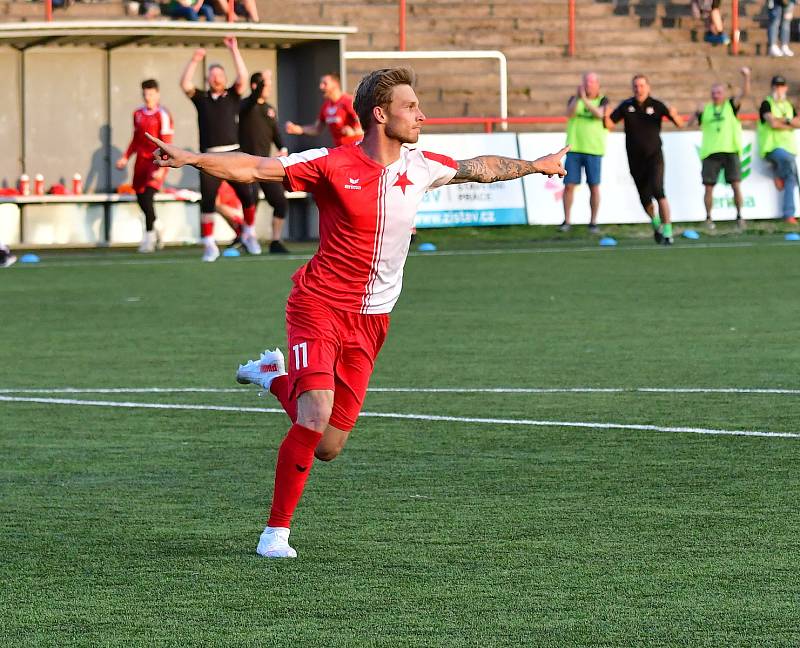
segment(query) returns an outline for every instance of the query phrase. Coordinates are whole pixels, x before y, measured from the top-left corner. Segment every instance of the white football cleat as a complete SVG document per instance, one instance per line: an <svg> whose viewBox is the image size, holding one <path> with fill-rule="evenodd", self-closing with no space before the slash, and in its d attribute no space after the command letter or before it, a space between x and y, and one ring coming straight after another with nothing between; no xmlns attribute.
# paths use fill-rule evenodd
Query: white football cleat
<svg viewBox="0 0 800 648"><path fill-rule="evenodd" d="M241 235L241 241L248 253L252 255L259 255L263 252L255 234L243 231Z"/></svg>
<svg viewBox="0 0 800 648"><path fill-rule="evenodd" d="M218 246L213 242L209 243L206 243L204 247L204 252L202 257L202 261L210 263L216 261L220 254Z"/></svg>
<svg viewBox="0 0 800 648"><path fill-rule="evenodd" d="M143 239L139 246L138 251L140 253L153 253L156 248L156 233L153 231L145 231Z"/></svg>
<svg viewBox="0 0 800 648"><path fill-rule="evenodd" d="M278 347L273 351L267 350L263 352L258 360L248 361L245 365L240 365L237 371L236 378L237 382L241 384L252 384L260 386L265 390L269 390L272 381L277 377L286 374L284 356Z"/></svg>
<svg viewBox="0 0 800 648"><path fill-rule="evenodd" d="M260 556L268 558L297 558L297 552L288 543L288 539L290 532L290 528L280 527L273 527L267 526L260 536L256 551Z"/></svg>

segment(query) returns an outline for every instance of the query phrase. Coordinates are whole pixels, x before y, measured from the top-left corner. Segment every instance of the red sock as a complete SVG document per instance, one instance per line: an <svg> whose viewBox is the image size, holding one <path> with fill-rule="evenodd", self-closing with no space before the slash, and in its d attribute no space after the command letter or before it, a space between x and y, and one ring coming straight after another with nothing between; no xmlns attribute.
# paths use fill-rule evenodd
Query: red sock
<svg viewBox="0 0 800 648"><path fill-rule="evenodd" d="M276 467L274 492L270 514L267 524L273 527L289 527L293 514L302 495L314 457L314 450L321 438L322 434L295 423L289 430L279 449Z"/></svg>
<svg viewBox="0 0 800 648"><path fill-rule="evenodd" d="M254 224L256 216L256 205L251 206L243 207L244 223L249 226L251 226Z"/></svg>
<svg viewBox="0 0 800 648"><path fill-rule="evenodd" d="M297 418L297 404L296 399L291 399L289 392L289 383L288 376L284 374L273 379L270 386L271 393L277 398L292 422L295 423Z"/></svg>
<svg viewBox="0 0 800 648"><path fill-rule="evenodd" d="M203 237L212 236L213 234L214 225L213 220L209 222L201 222L201 236Z"/></svg>

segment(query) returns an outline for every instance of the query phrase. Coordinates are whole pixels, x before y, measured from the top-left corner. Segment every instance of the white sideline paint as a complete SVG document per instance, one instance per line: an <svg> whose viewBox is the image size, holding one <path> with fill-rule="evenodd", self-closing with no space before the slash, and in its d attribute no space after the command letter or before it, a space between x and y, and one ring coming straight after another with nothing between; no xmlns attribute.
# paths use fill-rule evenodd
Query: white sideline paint
<svg viewBox="0 0 800 648"><path fill-rule="evenodd" d="M429 393L468 394L494 393L499 394L548 394L571 393L654 393L677 394L755 394L800 395L800 389L768 388L719 388L697 387L688 388L672 387L636 387L632 388L616 387L605 388L593 387L520 388L512 387L462 388L392 387L369 387L368 391L374 393ZM250 387L231 388L170 387L73 388L0 388L0 394L121 394L176 393L214 393L219 394L252 392Z"/></svg>
<svg viewBox="0 0 800 648"><path fill-rule="evenodd" d="M460 417L436 415L371 412L362 412L359 417L447 422L547 427L562 427L646 431L716 435L785 438L800 438L800 433L776 432L749 430L735 430L683 427L672 427L649 425L596 422L580 422L522 419L511 419L472 417ZM79 406L92 406L114 408L179 410L198 411L216 411L242 413L273 413L286 414L281 408L266 408L164 403L149 403L79 400L74 399L10 396L0 396L0 402L22 402Z"/></svg>

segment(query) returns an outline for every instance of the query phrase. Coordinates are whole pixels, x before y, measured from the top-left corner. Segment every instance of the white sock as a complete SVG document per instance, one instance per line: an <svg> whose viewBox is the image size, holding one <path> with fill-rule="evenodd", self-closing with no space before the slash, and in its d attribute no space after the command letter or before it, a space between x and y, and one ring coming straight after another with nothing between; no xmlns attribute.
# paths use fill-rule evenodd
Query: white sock
<svg viewBox="0 0 800 648"><path fill-rule="evenodd" d="M244 224L242 228L242 234L246 236L250 236L254 234L254 227L251 225Z"/></svg>
<svg viewBox="0 0 800 648"><path fill-rule="evenodd" d="M205 246L210 247L215 245L215 240L213 236L204 236L203 238L202 236L202 241Z"/></svg>

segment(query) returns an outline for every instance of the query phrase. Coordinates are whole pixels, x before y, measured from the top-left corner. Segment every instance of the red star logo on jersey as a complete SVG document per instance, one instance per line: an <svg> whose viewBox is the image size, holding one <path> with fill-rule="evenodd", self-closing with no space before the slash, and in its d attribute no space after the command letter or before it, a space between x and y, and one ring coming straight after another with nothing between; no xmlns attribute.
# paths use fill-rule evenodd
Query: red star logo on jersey
<svg viewBox="0 0 800 648"><path fill-rule="evenodd" d="M415 184L409 180L407 176L407 172L402 172L404 173L398 174L395 184L392 186L399 186L405 195L405 190L407 186Z"/></svg>

